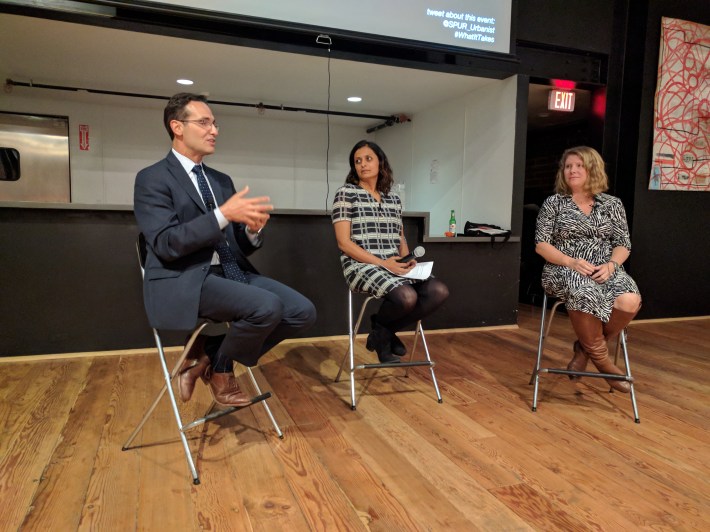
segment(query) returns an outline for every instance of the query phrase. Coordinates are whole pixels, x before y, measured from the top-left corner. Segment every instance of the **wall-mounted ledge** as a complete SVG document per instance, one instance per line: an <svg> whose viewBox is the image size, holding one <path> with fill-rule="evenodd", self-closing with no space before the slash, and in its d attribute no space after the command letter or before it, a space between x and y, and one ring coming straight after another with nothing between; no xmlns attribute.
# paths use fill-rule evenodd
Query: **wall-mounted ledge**
<svg viewBox="0 0 710 532"><path fill-rule="evenodd" d="M18 202L0 201L0 208L13 208L36 209L72 210L114 211L133 211L133 205L99 204L60 203L42 202Z"/></svg>
<svg viewBox="0 0 710 532"><path fill-rule="evenodd" d="M491 238L489 237L463 237L459 236L455 237L433 237L426 236L423 238L423 242L443 243L491 243ZM495 244L511 243L520 242L520 236L511 236L505 243L502 238L497 237L492 243Z"/></svg>
<svg viewBox="0 0 710 532"><path fill-rule="evenodd" d="M63 203L39 202L18 202L0 201L0 208L10 208L56 210L106 211L122 211L133 212L133 205L101 204ZM427 236L429 225L430 213L422 211L404 211L403 218L423 218L423 242L438 243L490 243L491 239L487 237L439 237ZM321 216L330 216L332 212L321 209L275 209L272 214L276 215ZM520 242L520 237L512 236L506 242ZM500 239L496 238L494 244L503 243Z"/></svg>
<svg viewBox="0 0 710 532"><path fill-rule="evenodd" d="M39 202L9 201L0 201L0 208L50 209L65 210L84 210L107 211L133 211L133 205L105 204L65 203ZM322 209L282 209L276 208L272 213L279 215L314 215L331 216L331 210L326 211ZM403 212L403 217L418 217L425 218L425 222L428 227L429 212Z"/></svg>

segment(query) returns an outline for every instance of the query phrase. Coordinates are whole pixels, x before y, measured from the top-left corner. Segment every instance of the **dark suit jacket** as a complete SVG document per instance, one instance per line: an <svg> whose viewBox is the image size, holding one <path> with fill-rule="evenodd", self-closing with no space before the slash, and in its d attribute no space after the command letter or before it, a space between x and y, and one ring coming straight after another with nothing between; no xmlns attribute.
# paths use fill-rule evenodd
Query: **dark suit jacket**
<svg viewBox="0 0 710 532"><path fill-rule="evenodd" d="M150 325L157 329L189 330L197 325L201 287L208 272L216 243L226 238L242 270L257 273L246 257L256 249L249 240L243 224L231 223L222 232L213 212L207 210L196 188L180 163L171 150L166 158L137 173L134 191L134 210L140 231L144 234L147 246L144 282L144 302ZM204 170L214 192L216 202L219 206L236 192L230 176L206 167L203 162Z"/></svg>

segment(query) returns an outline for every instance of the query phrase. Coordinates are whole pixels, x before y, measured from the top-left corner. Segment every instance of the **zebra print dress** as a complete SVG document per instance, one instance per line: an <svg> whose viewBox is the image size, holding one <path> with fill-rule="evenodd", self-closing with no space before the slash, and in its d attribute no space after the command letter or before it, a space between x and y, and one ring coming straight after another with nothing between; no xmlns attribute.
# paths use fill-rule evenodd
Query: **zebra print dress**
<svg viewBox="0 0 710 532"><path fill-rule="evenodd" d="M332 224L348 220L351 224L351 240L365 250L382 259L399 255L402 226L402 204L399 196L393 193L381 194L381 201L377 202L371 194L358 185L346 184L336 191L332 211ZM356 292L363 292L381 298L396 287L406 284L414 284L413 280L397 276L382 267L357 261L341 252L340 258L344 276L349 288Z"/></svg>
<svg viewBox="0 0 710 532"><path fill-rule="evenodd" d="M594 197L594 205L589 216L585 215L568 195L555 194L546 199L538 215L535 238L536 243L547 242L569 257L585 259L595 266L609 262L614 247L622 246L630 250L631 245L624 207L619 199L607 194L599 194ZM624 270L623 266L604 283L600 284L590 278L564 266L548 263L543 267L542 286L548 294L560 298L569 309L593 314L604 322L609 321L615 299L625 293L639 293L636 283Z"/></svg>

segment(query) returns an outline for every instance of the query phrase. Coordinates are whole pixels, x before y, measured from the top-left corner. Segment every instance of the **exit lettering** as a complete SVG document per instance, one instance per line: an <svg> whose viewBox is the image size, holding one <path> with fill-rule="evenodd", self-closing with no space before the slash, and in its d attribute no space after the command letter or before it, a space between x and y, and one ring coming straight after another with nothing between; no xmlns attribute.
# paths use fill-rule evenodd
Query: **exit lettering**
<svg viewBox="0 0 710 532"><path fill-rule="evenodd" d="M553 111L574 112L575 97L575 93L570 91L555 90L550 91L548 99L548 109Z"/></svg>

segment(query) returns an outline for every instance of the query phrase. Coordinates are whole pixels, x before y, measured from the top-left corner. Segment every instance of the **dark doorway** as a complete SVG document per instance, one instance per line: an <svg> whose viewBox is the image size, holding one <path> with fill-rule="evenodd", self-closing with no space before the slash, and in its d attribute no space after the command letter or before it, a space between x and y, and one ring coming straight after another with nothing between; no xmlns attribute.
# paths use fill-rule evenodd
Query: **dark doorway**
<svg viewBox="0 0 710 532"><path fill-rule="evenodd" d="M566 148L587 144L602 153L604 117L606 102L605 86L577 83L569 81L531 78L529 89L526 158L521 254L519 302L533 304L540 304L542 297L540 278L544 260L535 253L534 233L537 213L544 200L554 192L554 184L560 156ZM555 89L564 89L574 93L574 111L555 111L548 108L550 92Z"/></svg>

